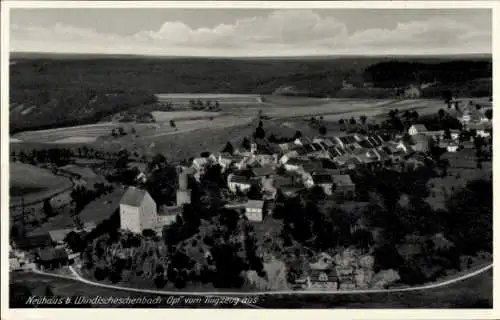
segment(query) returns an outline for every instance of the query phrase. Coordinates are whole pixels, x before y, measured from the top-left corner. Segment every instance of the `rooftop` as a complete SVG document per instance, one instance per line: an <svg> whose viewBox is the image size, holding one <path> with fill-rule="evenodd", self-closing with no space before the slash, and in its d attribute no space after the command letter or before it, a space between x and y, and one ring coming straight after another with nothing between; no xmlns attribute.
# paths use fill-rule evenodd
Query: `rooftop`
<svg viewBox="0 0 500 320"><path fill-rule="evenodd" d="M264 204L264 201L260 200L248 200L246 204L245 205L246 208L251 208L262 209Z"/></svg>
<svg viewBox="0 0 500 320"><path fill-rule="evenodd" d="M340 141L344 144L352 144L357 142L357 138L356 140L355 136L341 136L343 137L338 137Z"/></svg>
<svg viewBox="0 0 500 320"><path fill-rule="evenodd" d="M239 175L230 175L228 179L229 182L232 183L249 184L250 184L250 180L247 177Z"/></svg>
<svg viewBox="0 0 500 320"><path fill-rule="evenodd" d="M120 204L127 205L135 207L139 207L147 193L145 190L134 187L129 187L125 193L122 197L120 201Z"/></svg>
<svg viewBox="0 0 500 320"><path fill-rule="evenodd" d="M251 170L253 175L256 177L261 177L269 175L274 175L275 173L275 172L274 168L265 166L267 167L264 167L254 168Z"/></svg>
<svg viewBox="0 0 500 320"><path fill-rule="evenodd" d="M68 255L65 249L61 248L56 249L52 248L47 248L45 249L39 249L38 251L38 255L41 261L49 261L61 259L67 259Z"/></svg>
<svg viewBox="0 0 500 320"><path fill-rule="evenodd" d="M348 175L332 175L332 178L334 182L337 186L354 186L354 184L352 181L350 176Z"/></svg>
<svg viewBox="0 0 500 320"><path fill-rule="evenodd" d="M419 132L423 132L428 131L425 125L421 124L415 124L410 127L418 131Z"/></svg>
<svg viewBox="0 0 500 320"><path fill-rule="evenodd" d="M333 179L331 175L327 174L317 174L312 176L315 184L329 184L333 183Z"/></svg>

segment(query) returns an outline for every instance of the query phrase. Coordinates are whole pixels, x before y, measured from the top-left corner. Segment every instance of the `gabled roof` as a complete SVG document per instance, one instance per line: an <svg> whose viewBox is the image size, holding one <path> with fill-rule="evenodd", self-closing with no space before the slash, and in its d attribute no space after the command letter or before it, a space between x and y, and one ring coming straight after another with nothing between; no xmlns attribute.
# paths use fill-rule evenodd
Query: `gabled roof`
<svg viewBox="0 0 500 320"><path fill-rule="evenodd" d="M359 141L358 144L363 148L372 148L376 146L373 144L368 140L362 140L364 141Z"/></svg>
<svg viewBox="0 0 500 320"><path fill-rule="evenodd" d="M239 175L230 175L228 178L228 182L232 183L247 184L251 184L249 179L247 177Z"/></svg>
<svg viewBox="0 0 500 320"><path fill-rule="evenodd" d="M27 250L39 247L49 246L52 242L50 237L48 233L47 233L42 234L29 236L23 239L15 240L15 247L22 250Z"/></svg>
<svg viewBox="0 0 500 320"><path fill-rule="evenodd" d="M246 204L245 205L246 208L249 208L262 209L264 204L264 201L260 200L248 200Z"/></svg>
<svg viewBox="0 0 500 320"><path fill-rule="evenodd" d="M62 229L49 231L49 236L50 236L52 241L55 242L62 242L69 233L73 231L73 229L69 228L65 229Z"/></svg>
<svg viewBox="0 0 500 320"><path fill-rule="evenodd" d="M355 136L340 136L342 137L338 137L340 141L344 144L352 144L357 142L357 138L356 140Z"/></svg>
<svg viewBox="0 0 500 320"><path fill-rule="evenodd" d="M55 260L66 259L68 258L68 255L65 249L61 248L56 249L52 248L48 248L44 249L39 249L38 252L38 257L39 257L41 261L46 261L46 262Z"/></svg>
<svg viewBox="0 0 500 320"><path fill-rule="evenodd" d="M352 181L350 176L348 175L332 175L332 178L334 182L337 186L354 186L354 184Z"/></svg>
<svg viewBox="0 0 500 320"><path fill-rule="evenodd" d="M332 176L328 174L317 174L312 176L315 184L333 184L334 182Z"/></svg>
<svg viewBox="0 0 500 320"><path fill-rule="evenodd" d="M269 175L274 175L275 173L275 172L274 168L267 166L265 167L254 168L251 170L252 174L256 177L261 177Z"/></svg>
<svg viewBox="0 0 500 320"><path fill-rule="evenodd" d="M312 143L308 143L310 144L304 144L303 147L308 153L315 152L316 150Z"/></svg>
<svg viewBox="0 0 500 320"><path fill-rule="evenodd" d="M410 127L414 129L418 131L416 132L424 132L428 131L425 125L421 124L415 124Z"/></svg>
<svg viewBox="0 0 500 320"><path fill-rule="evenodd" d="M134 187L129 187L125 193L122 197L120 201L120 205L127 205L135 207L140 207L142 202L144 198L148 192L145 190Z"/></svg>

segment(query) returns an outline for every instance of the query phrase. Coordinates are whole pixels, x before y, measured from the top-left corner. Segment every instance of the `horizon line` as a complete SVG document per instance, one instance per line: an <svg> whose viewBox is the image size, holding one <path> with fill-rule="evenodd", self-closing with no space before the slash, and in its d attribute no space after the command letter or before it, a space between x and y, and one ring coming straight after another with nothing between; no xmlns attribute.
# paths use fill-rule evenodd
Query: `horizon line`
<svg viewBox="0 0 500 320"><path fill-rule="evenodd" d="M9 51L9 59L11 59L13 54L16 55L28 54L35 55L56 55L91 56L121 56L136 57L159 58L185 58L234 59L281 59L312 58L349 57L361 57L365 58L376 57L443 57L466 56L488 56L493 57L493 53L445 53L427 54L423 53L417 54L412 54L396 53L385 55L387 54L365 54L347 53L329 54L307 55L290 55L276 56L278 55L261 56L257 55L239 56L199 55L171 55L126 53L85 53L63 52L30 51L29 51Z"/></svg>

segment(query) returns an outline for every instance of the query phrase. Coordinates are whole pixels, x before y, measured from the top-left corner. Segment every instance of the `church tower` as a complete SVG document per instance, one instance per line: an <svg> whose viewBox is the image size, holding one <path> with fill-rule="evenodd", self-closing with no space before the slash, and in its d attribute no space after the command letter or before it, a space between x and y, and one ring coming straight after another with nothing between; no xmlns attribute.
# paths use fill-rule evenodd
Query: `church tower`
<svg viewBox="0 0 500 320"><path fill-rule="evenodd" d="M177 206L181 206L184 204L190 204L191 202L191 190L188 189L188 174L184 171L182 167L178 167L178 189L176 193Z"/></svg>

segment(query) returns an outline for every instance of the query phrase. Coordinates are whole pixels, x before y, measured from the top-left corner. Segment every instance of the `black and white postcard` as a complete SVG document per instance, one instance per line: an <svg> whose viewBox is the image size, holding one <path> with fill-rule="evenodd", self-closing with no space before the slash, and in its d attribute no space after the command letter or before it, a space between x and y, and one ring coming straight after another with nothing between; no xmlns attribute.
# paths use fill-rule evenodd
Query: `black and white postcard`
<svg viewBox="0 0 500 320"><path fill-rule="evenodd" d="M472 2L194 2L6 1L2 5L2 319L50 319L85 316L87 311L126 309L154 309L157 317L191 309L209 309L201 317L224 315L219 309L260 310L314 309L331 318L499 318L494 308L493 253L493 114L495 69L494 59L499 3L495 1ZM278 317L301 316L289 310Z"/></svg>

